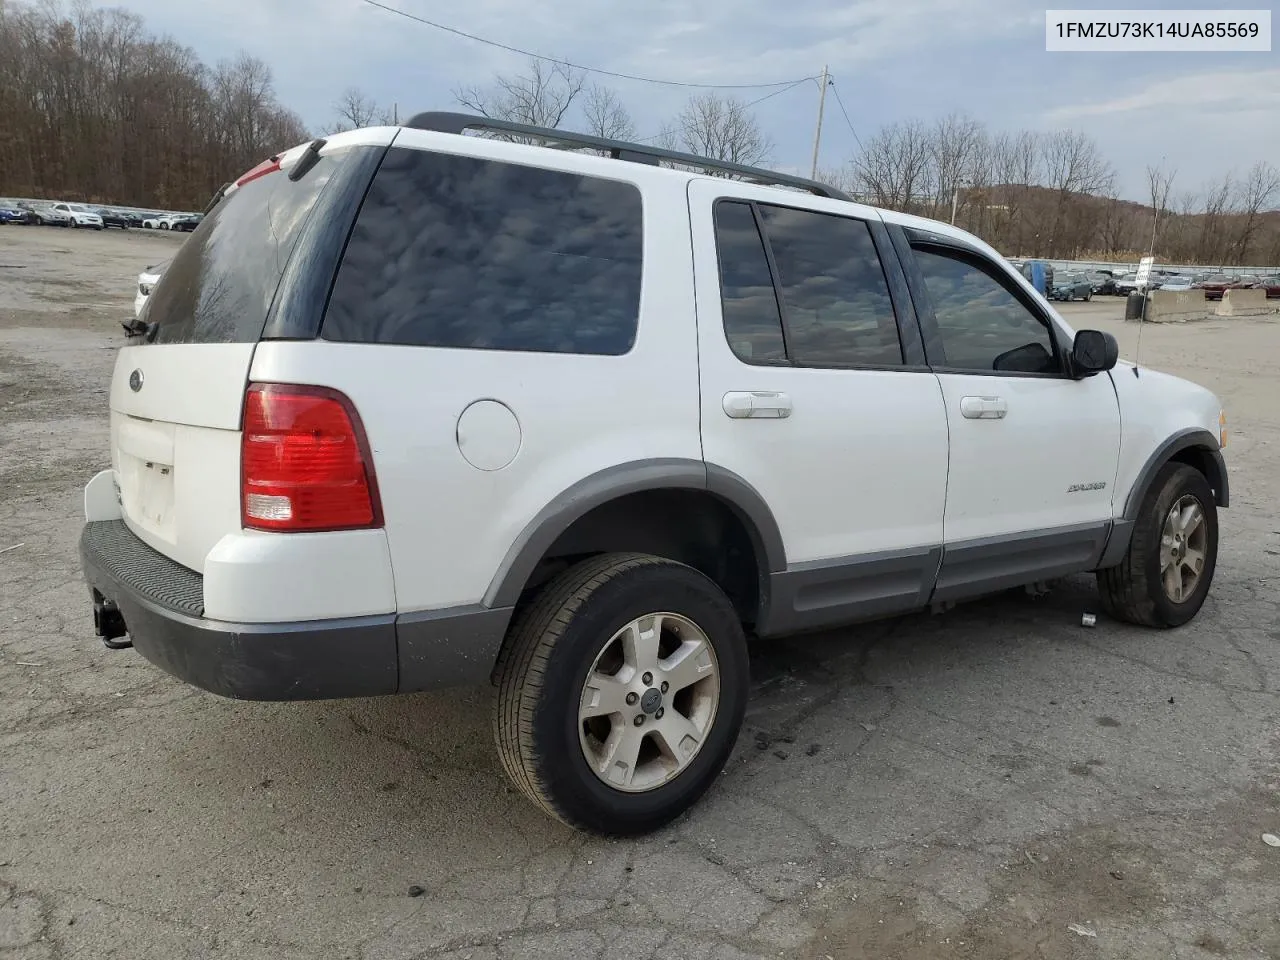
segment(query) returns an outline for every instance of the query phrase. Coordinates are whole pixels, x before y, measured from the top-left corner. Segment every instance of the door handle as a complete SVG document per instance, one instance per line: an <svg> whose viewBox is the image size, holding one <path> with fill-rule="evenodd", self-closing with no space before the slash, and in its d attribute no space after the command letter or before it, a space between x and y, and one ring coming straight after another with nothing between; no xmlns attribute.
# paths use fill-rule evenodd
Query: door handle
<svg viewBox="0 0 1280 960"><path fill-rule="evenodd" d="M1007 403L1003 398L986 396L966 396L961 398L961 412L963 417L970 419L999 419L1004 418L1007 412Z"/></svg>
<svg viewBox="0 0 1280 960"><path fill-rule="evenodd" d="M722 407L727 416L734 419L765 418L778 419L790 417L792 406L789 396L785 393L765 391L736 391L727 393L723 396Z"/></svg>

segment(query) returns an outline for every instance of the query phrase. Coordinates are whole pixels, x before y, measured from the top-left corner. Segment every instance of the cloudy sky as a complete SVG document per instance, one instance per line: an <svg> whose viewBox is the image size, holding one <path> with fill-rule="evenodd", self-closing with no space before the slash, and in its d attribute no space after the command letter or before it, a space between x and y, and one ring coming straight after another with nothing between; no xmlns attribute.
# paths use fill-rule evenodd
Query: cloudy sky
<svg viewBox="0 0 1280 960"><path fill-rule="evenodd" d="M1045 47L1045 3L1022 0L775 0L640 0L627 4L586 0L475 0L457 5L423 0L380 0L388 5L493 40L602 69L666 80L720 84L769 83L815 75L828 64L857 133L865 137L887 122L914 117L930 120L954 110L966 112L996 130L1082 128L1093 135L1118 171L1122 195L1141 199L1144 166L1162 161L1179 169L1173 193L1199 189L1210 178L1280 154L1280 53L1047 53ZM460 85L485 85L495 73L524 70L525 58L407 20L358 0L118 0L145 17L150 28L192 47L208 63L245 49L273 66L278 96L316 130L333 120L332 105L347 85L358 85L381 103L398 102L401 116L424 109L455 109L453 90ZM777 145L774 165L808 171L818 96L817 84L807 82L757 105L758 119ZM614 88L632 112L641 135L654 133L681 108L689 89L596 77ZM828 97L820 165L836 167L856 151L855 138L833 98ZM1270 5L1202 2L1197 9L1265 8ZM729 91L751 101L772 92L764 89ZM1109 7L1170 8L1138 0ZM1063 6L1102 8L1100 4L1079 0Z"/></svg>

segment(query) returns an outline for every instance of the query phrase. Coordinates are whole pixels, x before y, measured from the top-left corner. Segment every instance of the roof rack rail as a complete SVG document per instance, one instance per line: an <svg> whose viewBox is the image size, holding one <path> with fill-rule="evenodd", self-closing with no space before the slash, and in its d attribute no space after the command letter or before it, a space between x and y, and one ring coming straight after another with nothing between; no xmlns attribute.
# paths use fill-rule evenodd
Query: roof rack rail
<svg viewBox="0 0 1280 960"><path fill-rule="evenodd" d="M717 172L731 174L756 183L794 187L827 198L846 200L852 199L842 191L819 182L733 162L716 160L696 155L564 130L541 127L458 112L430 111L417 114L402 125L409 128L462 135L467 129L508 134L548 141L545 145L560 149L589 148L602 151L612 158L653 165L666 161Z"/></svg>

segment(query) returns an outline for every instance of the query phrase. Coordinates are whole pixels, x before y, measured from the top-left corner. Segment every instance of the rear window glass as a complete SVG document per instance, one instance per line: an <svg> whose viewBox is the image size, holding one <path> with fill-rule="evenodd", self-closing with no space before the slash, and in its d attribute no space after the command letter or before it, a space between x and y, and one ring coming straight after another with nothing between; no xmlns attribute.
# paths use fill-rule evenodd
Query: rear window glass
<svg viewBox="0 0 1280 960"><path fill-rule="evenodd" d="M347 154L341 153L323 157L299 182L291 182L285 172L276 171L249 182L216 205L180 247L149 298L142 319L159 324L154 343L211 343L256 342L261 336L268 311L285 266L302 227L321 192Z"/></svg>
<svg viewBox="0 0 1280 960"><path fill-rule="evenodd" d="M633 185L574 174L461 156L394 148L389 151L365 199L346 249L321 334L329 340L441 347L611 355L625 354L634 343L638 321L642 267L642 201Z"/></svg>

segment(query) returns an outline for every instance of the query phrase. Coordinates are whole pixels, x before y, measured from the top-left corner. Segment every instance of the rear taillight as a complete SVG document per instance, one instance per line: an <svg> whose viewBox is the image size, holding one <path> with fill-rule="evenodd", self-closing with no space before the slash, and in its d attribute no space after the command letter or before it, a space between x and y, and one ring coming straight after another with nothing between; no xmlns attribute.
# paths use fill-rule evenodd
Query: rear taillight
<svg viewBox="0 0 1280 960"><path fill-rule="evenodd" d="M246 392L241 451L241 521L245 528L272 531L325 531L381 527L382 517L371 454L358 414L346 396L329 388L283 384L251 384Z"/></svg>

